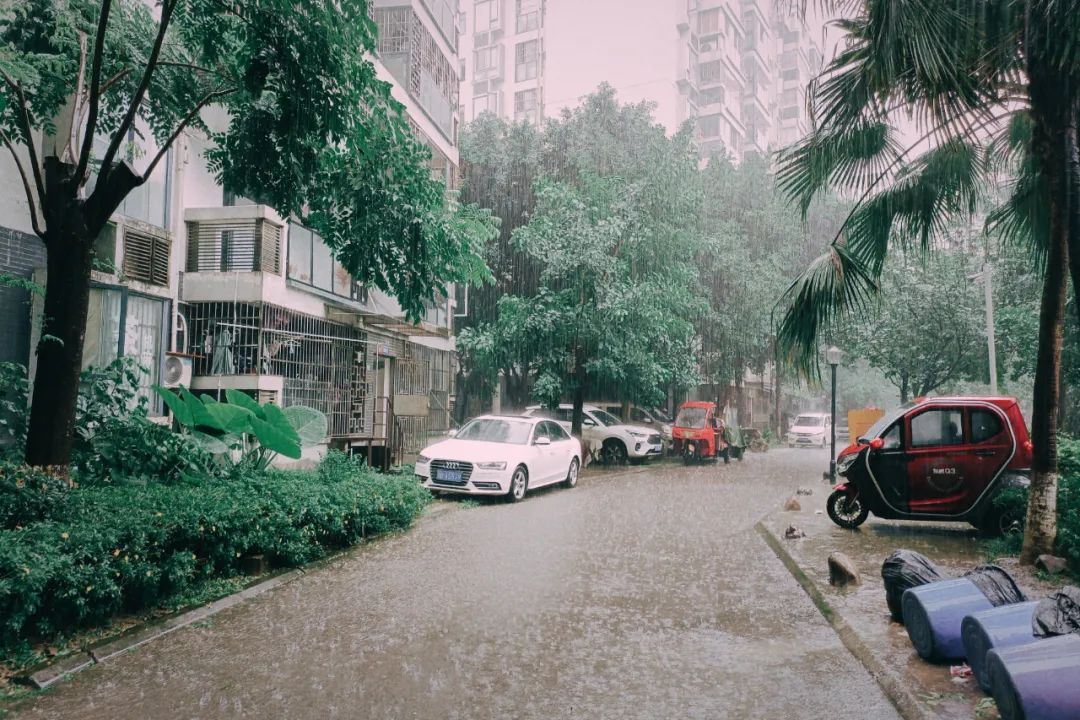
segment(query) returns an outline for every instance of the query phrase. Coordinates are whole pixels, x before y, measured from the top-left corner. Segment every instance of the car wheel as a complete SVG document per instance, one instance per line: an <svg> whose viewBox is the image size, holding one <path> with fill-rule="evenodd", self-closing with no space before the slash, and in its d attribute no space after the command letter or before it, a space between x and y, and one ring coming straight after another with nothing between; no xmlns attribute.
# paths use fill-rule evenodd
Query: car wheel
<svg viewBox="0 0 1080 720"><path fill-rule="evenodd" d="M579 471L579 462L577 458L574 458L571 463L567 476L563 483L563 486L568 489L576 487L578 481Z"/></svg>
<svg viewBox="0 0 1080 720"><path fill-rule="evenodd" d="M519 466L514 472L511 481L509 489L506 495L506 501L510 503L516 503L523 499L528 489L528 476L525 466Z"/></svg>
<svg viewBox="0 0 1080 720"><path fill-rule="evenodd" d="M622 465L626 463L628 458L627 450L624 444L617 440L608 440L603 445L601 451L601 456L602 462L606 465Z"/></svg>
<svg viewBox="0 0 1080 720"><path fill-rule="evenodd" d="M1019 533L1023 533L1024 509L1016 506L1004 507L999 507L992 504L979 522L977 526L982 534L989 537L995 537Z"/></svg>

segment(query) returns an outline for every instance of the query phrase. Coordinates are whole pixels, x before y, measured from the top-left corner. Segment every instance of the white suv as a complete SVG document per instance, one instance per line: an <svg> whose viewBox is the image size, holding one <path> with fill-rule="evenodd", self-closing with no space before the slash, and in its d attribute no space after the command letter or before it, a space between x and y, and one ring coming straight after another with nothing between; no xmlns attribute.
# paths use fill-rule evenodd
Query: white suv
<svg viewBox="0 0 1080 720"><path fill-rule="evenodd" d="M583 438L592 459L607 464L622 464L628 460L637 463L653 457L661 457L663 453L663 439L660 432L654 428L624 424L616 417L594 405L585 405L583 409ZM563 403L554 411L537 406L529 406L523 414L527 416L546 416L556 420L568 431L571 427L573 410L572 404Z"/></svg>

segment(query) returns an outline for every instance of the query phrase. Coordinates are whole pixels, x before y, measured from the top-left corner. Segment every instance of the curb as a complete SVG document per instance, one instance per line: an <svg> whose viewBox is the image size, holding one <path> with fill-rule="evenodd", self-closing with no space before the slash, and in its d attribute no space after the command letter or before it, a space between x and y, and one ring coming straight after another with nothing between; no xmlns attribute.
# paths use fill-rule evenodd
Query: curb
<svg viewBox="0 0 1080 720"><path fill-rule="evenodd" d="M74 655L65 658L36 671L25 678L36 688L42 690L57 682L94 665L101 664L138 647L216 614L221 611L293 581L303 574L300 570L291 570L254 584L241 591L151 625L138 628L124 635L93 645Z"/></svg>
<svg viewBox="0 0 1080 720"><path fill-rule="evenodd" d="M879 661L865 643L828 601L818 587L802 569L776 536L760 521L754 525L756 530L807 594L829 624L837 634L845 647L865 668L900 714L906 720L938 720L937 715L930 713L908 687L900 675Z"/></svg>

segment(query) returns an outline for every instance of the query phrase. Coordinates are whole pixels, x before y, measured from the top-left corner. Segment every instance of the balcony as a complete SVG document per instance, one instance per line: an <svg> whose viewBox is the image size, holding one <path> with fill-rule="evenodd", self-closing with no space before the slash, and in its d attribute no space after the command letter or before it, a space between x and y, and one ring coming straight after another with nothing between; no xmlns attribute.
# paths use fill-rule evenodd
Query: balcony
<svg viewBox="0 0 1080 720"><path fill-rule="evenodd" d="M261 204L218 208L190 208L184 213L187 227L187 248L186 269L188 273L227 272L256 272L281 274L282 224L269 217L270 211Z"/></svg>

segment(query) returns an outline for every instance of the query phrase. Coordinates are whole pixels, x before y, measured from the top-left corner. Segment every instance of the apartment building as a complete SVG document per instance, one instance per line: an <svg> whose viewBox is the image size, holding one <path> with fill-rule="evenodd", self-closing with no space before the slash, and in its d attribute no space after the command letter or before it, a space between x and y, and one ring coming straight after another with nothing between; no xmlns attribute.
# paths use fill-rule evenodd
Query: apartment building
<svg viewBox="0 0 1080 720"><path fill-rule="evenodd" d="M538 122L544 117L545 77L545 36L547 0L463 0L464 30L462 41L462 92L465 96L464 115L468 122L487 112L519 121Z"/></svg>
<svg viewBox="0 0 1080 720"><path fill-rule="evenodd" d="M810 130L805 101L805 87L822 66L823 59L821 51L800 20L777 9L771 0L675 0L685 12L678 24L680 42L686 44L685 67L680 67L677 75L681 99L679 120L694 120L702 158L725 151L738 159L751 152L761 153L793 142Z"/></svg>
<svg viewBox="0 0 1080 720"><path fill-rule="evenodd" d="M421 323L408 323L394 297L355 281L316 234L292 218L281 217L270 208L228 192L216 183L203 157L207 139L192 132L179 138L150 181L127 197L98 241L83 362L85 367L106 365L118 356L135 356L148 371L142 386L154 413L165 412L149 389L154 384L184 384L197 393L221 394L227 389L241 390L264 402L315 407L327 414L331 432L326 445L364 454L376 466L409 461L431 437L449 429L456 361L452 333L453 288L431 305ZM381 31L375 70L405 107L412 128L432 152L432 172L452 186L458 167L458 13L455 0L377 0L372 14ZM0 273L43 281L44 247L32 232L17 170L6 155L0 166ZM0 359L33 364L37 308L26 291L0 287Z"/></svg>

